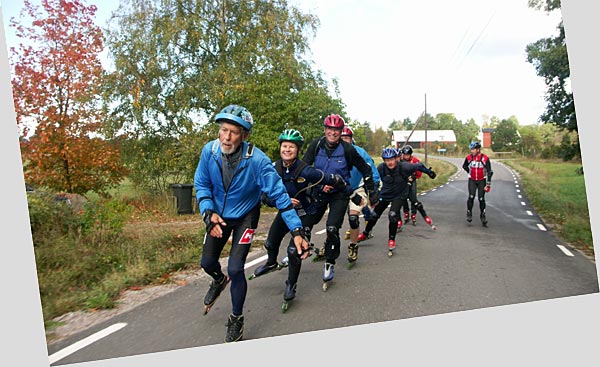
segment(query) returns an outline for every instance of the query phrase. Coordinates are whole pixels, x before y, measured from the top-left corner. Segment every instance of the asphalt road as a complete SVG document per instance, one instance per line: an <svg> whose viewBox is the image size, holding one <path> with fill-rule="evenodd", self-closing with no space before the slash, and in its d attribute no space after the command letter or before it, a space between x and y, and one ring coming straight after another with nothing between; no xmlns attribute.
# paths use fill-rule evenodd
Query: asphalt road
<svg viewBox="0 0 600 367"><path fill-rule="evenodd" d="M323 262L304 261L298 285L297 296L286 313L281 313L282 295L287 274L286 269L250 281L245 306L245 340L482 308L594 293L599 292L595 263L560 241L552 232L544 227L521 190L518 175L495 160L492 191L486 196L489 225L483 228L478 217L478 206L475 202L473 223L468 224L465 219L467 191L466 173L459 173L445 184L418 197L438 229L432 230L419 215L416 225L409 224L396 236L397 246L394 257L387 257L387 211L374 229L374 237L360 244L358 262L351 270L346 267L347 241L342 242L342 252L335 269L335 277L326 293L322 289ZM48 347L49 355L54 357L54 365L73 363L223 343L226 320L232 308L228 292L224 293L209 314L204 317L202 301L208 287L208 280L200 280ZM124 327L71 354L60 355L65 349L93 334L119 323L126 323ZM320 245L325 237L323 224L314 228L313 242ZM459 166L463 159L447 159ZM255 265L246 270L248 275L255 269ZM280 259L286 250L283 244L280 253Z"/></svg>

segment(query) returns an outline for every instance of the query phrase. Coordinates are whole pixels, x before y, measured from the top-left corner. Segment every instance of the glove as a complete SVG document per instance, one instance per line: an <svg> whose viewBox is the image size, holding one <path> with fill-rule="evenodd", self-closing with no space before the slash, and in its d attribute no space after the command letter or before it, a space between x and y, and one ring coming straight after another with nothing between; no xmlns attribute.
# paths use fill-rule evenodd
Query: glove
<svg viewBox="0 0 600 367"><path fill-rule="evenodd" d="M361 195L357 194L353 196L352 195L351 200L355 205L360 206L363 199L363 197Z"/></svg>
<svg viewBox="0 0 600 367"><path fill-rule="evenodd" d="M375 205L378 202L379 198L379 192L376 190L371 190L373 191L369 191L369 202L371 206Z"/></svg>
<svg viewBox="0 0 600 367"><path fill-rule="evenodd" d="M489 183L484 187L484 191L487 193L491 191L491 184Z"/></svg>
<svg viewBox="0 0 600 367"><path fill-rule="evenodd" d="M432 179L436 179L434 178L438 175L430 168L432 167L429 167L430 173L428 173L428 176Z"/></svg>
<svg viewBox="0 0 600 367"><path fill-rule="evenodd" d="M330 174L329 176L329 180L336 191L343 192L346 190L346 183L342 177L338 174Z"/></svg>
<svg viewBox="0 0 600 367"><path fill-rule="evenodd" d="M213 211L209 209L208 208L205 212L203 219L204 222L206 226L206 233L208 234L216 224L210 221Z"/></svg>

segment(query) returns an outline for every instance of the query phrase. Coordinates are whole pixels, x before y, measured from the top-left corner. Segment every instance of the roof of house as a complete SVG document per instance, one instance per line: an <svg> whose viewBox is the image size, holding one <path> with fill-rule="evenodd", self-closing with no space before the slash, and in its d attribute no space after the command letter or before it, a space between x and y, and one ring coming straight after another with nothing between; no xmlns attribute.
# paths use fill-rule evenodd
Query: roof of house
<svg viewBox="0 0 600 367"><path fill-rule="evenodd" d="M425 142L425 130L416 130L411 134L411 130L397 130L393 132L393 141L398 142L406 142L408 137L410 136L409 142ZM453 130L427 130L427 142L433 142L437 141L442 142L456 142L456 138L455 134Z"/></svg>

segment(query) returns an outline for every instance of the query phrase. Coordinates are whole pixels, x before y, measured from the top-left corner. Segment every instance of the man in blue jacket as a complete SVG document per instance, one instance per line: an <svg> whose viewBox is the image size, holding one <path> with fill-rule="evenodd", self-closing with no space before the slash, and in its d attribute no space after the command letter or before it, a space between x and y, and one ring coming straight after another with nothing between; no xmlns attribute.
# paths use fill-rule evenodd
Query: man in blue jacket
<svg viewBox="0 0 600 367"><path fill-rule="evenodd" d="M261 196L263 192L271 202L279 209L281 217L291 232L297 250L303 260L308 256L308 244L303 233L302 223L293 207L291 200L280 177L269 159L262 151L246 141L250 133L253 123L252 116L244 106L232 105L225 107L214 119L220 125L219 138L208 143L203 147L199 163L196 170L194 181L198 205L206 226L201 263L202 269L213 278L204 300L206 314L231 279L231 287L232 313L228 320L225 342L233 342L243 339L243 307L247 290L247 284L244 272L244 265L259 221ZM226 275L222 272L219 257L227 241L232 234L232 240Z"/></svg>

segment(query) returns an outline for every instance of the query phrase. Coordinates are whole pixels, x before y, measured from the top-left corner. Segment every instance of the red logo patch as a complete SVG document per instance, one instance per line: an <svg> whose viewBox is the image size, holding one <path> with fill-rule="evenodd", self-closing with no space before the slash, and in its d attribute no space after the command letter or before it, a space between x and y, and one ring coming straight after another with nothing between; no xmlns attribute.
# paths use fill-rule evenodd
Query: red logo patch
<svg viewBox="0 0 600 367"><path fill-rule="evenodd" d="M247 228L241 237L239 243L240 244L251 244L253 239L253 237L256 231L255 229L251 229Z"/></svg>

